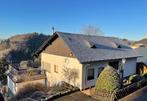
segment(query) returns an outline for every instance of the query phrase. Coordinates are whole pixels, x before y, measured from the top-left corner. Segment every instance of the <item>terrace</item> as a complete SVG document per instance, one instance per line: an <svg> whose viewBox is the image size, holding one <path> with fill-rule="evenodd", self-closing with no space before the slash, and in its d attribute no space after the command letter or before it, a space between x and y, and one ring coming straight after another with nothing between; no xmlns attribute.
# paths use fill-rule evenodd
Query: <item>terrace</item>
<svg viewBox="0 0 147 101"><path fill-rule="evenodd" d="M8 72L9 77L14 81L12 82L18 83L22 82L35 80L44 79L46 78L45 73L45 71L40 69L41 68L34 68L30 67L26 69L19 69L10 65L9 66L9 74Z"/></svg>

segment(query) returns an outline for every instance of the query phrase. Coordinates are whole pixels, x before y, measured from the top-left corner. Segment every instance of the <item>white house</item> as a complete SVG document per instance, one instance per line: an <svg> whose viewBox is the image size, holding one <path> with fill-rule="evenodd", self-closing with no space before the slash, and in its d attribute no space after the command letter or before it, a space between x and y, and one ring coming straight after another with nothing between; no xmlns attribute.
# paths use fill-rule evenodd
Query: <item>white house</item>
<svg viewBox="0 0 147 101"><path fill-rule="evenodd" d="M112 37L96 36L85 35L69 33L59 32L55 32L51 37L46 40L42 46L38 49L34 55L35 56L41 56L41 67L46 70L46 73L48 84L49 85L51 86L60 82L60 81L64 81L68 82L63 73L63 70L66 68L76 69L77 71L78 76L76 79L72 79L69 84L79 87L80 89L84 89L95 85L96 80L100 73L107 64L111 65L113 67L119 71L120 70L120 66L122 59L123 59L127 60L123 66L124 73L123 76L126 77L135 73L136 73L136 63L138 55L135 50L134 50L128 46L120 39Z"/></svg>

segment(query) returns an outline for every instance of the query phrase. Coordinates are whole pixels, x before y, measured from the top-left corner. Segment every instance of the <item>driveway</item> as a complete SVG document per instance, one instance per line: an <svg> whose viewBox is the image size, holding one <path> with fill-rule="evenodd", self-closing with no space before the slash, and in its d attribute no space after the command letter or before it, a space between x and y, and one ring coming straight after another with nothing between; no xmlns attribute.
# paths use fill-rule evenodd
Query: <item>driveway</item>
<svg viewBox="0 0 147 101"><path fill-rule="evenodd" d="M147 86L143 88L136 91L137 92L132 93L125 97L119 100L120 101L147 101Z"/></svg>
<svg viewBox="0 0 147 101"><path fill-rule="evenodd" d="M96 100L95 100L90 97L79 91L78 92L72 93L68 95L58 98L52 101L98 101Z"/></svg>

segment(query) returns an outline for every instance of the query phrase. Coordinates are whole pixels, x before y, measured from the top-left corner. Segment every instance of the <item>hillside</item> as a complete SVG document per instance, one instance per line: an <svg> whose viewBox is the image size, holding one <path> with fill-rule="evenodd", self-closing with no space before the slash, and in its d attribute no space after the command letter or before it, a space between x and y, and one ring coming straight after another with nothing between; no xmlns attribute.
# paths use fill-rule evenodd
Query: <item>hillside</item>
<svg viewBox="0 0 147 101"><path fill-rule="evenodd" d="M132 47L136 48L139 47L147 47L147 38L143 38L145 39L142 39L138 41L136 41L132 43Z"/></svg>
<svg viewBox="0 0 147 101"><path fill-rule="evenodd" d="M141 40L136 42L137 43L141 43L145 45L147 48L147 38L145 38Z"/></svg>
<svg viewBox="0 0 147 101"><path fill-rule="evenodd" d="M0 42L4 40L0 38Z"/></svg>
<svg viewBox="0 0 147 101"><path fill-rule="evenodd" d="M133 43L135 42L127 39L123 39L124 43L130 45Z"/></svg>
<svg viewBox="0 0 147 101"><path fill-rule="evenodd" d="M47 39L47 36L45 35L34 32L35 33L30 33L19 35L14 36L6 40L3 40L0 44L0 58L4 57L5 58L9 61L16 63L18 63L23 60L25 60L32 59L32 55L40 46L44 41L45 40Z"/></svg>

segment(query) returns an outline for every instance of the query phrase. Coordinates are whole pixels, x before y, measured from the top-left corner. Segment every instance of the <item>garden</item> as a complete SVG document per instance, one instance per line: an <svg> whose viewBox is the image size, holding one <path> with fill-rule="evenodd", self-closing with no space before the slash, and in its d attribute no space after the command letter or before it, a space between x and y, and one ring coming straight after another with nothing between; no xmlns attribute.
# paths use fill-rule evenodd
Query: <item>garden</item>
<svg viewBox="0 0 147 101"><path fill-rule="evenodd" d="M22 100L27 101L45 101L60 97L64 95L69 94L73 92L78 91L79 89L73 86L68 84L65 82L62 82L58 83L58 84L51 87L47 87L44 85L39 83L35 84L28 84L26 85L18 91L18 93L13 97L8 100L12 101L24 101Z"/></svg>

